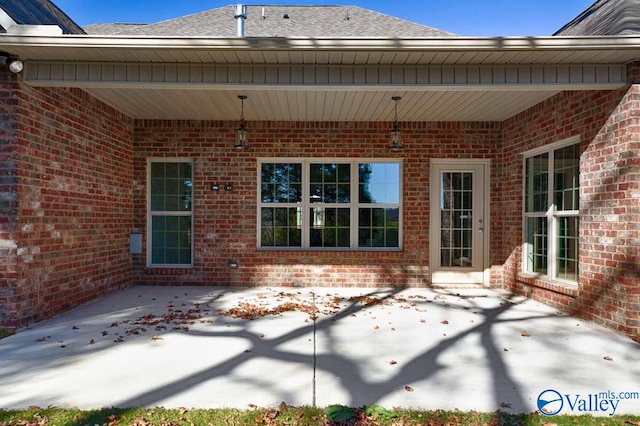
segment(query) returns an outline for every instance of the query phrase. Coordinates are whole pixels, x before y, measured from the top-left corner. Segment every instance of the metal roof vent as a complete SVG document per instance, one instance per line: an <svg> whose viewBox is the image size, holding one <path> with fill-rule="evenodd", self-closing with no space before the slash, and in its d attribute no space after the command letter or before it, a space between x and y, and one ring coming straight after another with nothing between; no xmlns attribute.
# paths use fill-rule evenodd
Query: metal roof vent
<svg viewBox="0 0 640 426"><path fill-rule="evenodd" d="M237 37L244 37L245 35L244 21L247 17L247 5L238 4L234 6L234 18L236 19Z"/></svg>
<svg viewBox="0 0 640 426"><path fill-rule="evenodd" d="M288 14L286 12L283 16L283 19L288 19L290 18Z"/></svg>

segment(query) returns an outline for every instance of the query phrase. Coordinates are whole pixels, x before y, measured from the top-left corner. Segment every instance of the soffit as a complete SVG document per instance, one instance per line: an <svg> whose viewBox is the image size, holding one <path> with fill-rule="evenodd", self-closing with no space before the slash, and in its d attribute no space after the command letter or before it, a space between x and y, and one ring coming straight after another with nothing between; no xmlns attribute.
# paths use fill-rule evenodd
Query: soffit
<svg viewBox="0 0 640 426"><path fill-rule="evenodd" d="M84 89L105 103L115 106L127 115L141 119L237 120L240 115L240 105L237 98L238 92L247 95L244 114L247 120L292 121L391 121L394 117L392 96L403 96L398 105L399 119L404 122L417 121L501 121L557 93L557 91L431 91L427 92L381 91L283 91L247 90L240 91L215 90L197 91L193 90L107 89Z"/></svg>

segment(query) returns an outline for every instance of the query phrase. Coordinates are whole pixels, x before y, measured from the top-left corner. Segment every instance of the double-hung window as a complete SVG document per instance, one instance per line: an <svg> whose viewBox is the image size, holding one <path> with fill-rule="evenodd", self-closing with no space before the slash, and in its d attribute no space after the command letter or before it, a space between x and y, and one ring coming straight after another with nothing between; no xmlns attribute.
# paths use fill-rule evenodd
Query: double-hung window
<svg viewBox="0 0 640 426"><path fill-rule="evenodd" d="M402 246L401 229L401 163L397 161L380 160L332 159L260 159L258 163L258 248L266 249L333 250L400 250Z"/></svg>
<svg viewBox="0 0 640 426"><path fill-rule="evenodd" d="M578 279L578 238L579 216L579 163L580 151L577 137L563 142L529 152L524 155L524 222L525 240L523 254L523 271L552 279L576 283Z"/></svg>
<svg viewBox="0 0 640 426"><path fill-rule="evenodd" d="M149 159L147 164L148 186L148 216L147 265L151 267L193 267L193 261L193 164L191 160L161 158L163 159Z"/></svg>

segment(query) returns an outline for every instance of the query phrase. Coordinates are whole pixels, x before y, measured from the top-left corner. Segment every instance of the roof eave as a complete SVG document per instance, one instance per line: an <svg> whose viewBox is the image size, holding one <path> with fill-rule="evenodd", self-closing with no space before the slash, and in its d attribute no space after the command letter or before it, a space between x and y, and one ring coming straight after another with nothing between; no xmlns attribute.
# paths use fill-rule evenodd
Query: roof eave
<svg viewBox="0 0 640 426"><path fill-rule="evenodd" d="M71 35L52 36L40 35L22 35L0 34L0 44L8 47L62 47L101 48L116 49L120 48L137 49L181 50L198 49L275 49L290 50L294 49L345 50L416 50L467 50L471 51L484 50L567 50L633 48L640 48L640 36L633 35L621 36L596 36L494 37L458 37L400 38L339 38L279 37L172 37Z"/></svg>
<svg viewBox="0 0 640 426"><path fill-rule="evenodd" d="M5 51L26 61L91 62L147 62L172 64L181 63L196 63L277 64L287 63L324 64L360 64L377 65L384 63L393 65L414 64L443 64L468 65L506 64L593 63L624 64L640 58L640 36L574 37L452 37L430 38L294 38L144 37L102 36L49 36L0 34L0 43ZM283 57L278 52L286 52L289 58ZM383 63L380 54L385 56Z"/></svg>

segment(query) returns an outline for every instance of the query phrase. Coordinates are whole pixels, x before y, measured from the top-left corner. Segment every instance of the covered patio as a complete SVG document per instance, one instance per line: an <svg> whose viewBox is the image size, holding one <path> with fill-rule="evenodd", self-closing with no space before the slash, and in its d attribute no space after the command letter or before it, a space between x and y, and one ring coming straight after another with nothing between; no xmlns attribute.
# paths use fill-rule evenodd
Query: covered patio
<svg viewBox="0 0 640 426"><path fill-rule="evenodd" d="M0 341L0 408L22 408L33 405L90 408L113 407L268 407L280 404L325 406L333 403L354 406L377 404L405 408L523 412L538 411L538 395L550 388L570 398L612 400L586 412L565 404L560 413L607 415L639 412L640 355L637 344L596 325L559 312L535 301L490 289L433 290L410 288L382 289L325 288L248 288L136 286L91 302L81 308L34 325Z"/></svg>
<svg viewBox="0 0 640 426"><path fill-rule="evenodd" d="M381 19L396 26L393 34L360 36L343 32L321 36L276 35L273 31L257 35L210 33L243 21L228 8L129 29L134 33L88 34L45 0L28 3L45 11L57 10L59 25L6 18L7 32L0 34L4 64L0 69L3 128L0 255L6 278L0 287L0 327L16 329L59 314L94 299L136 285L259 287L467 288L508 290L596 323L638 341L640 334L639 252L640 192L639 39L638 35L562 35L550 37L461 37L414 24L409 37L407 22L362 9L300 7L291 15L276 5L269 14L250 14L254 28L293 22L304 32L306 22L338 22L334 28L369 28ZM594 15L587 11L568 26L582 32ZM593 5L603 11L612 4L603 1Z"/></svg>

